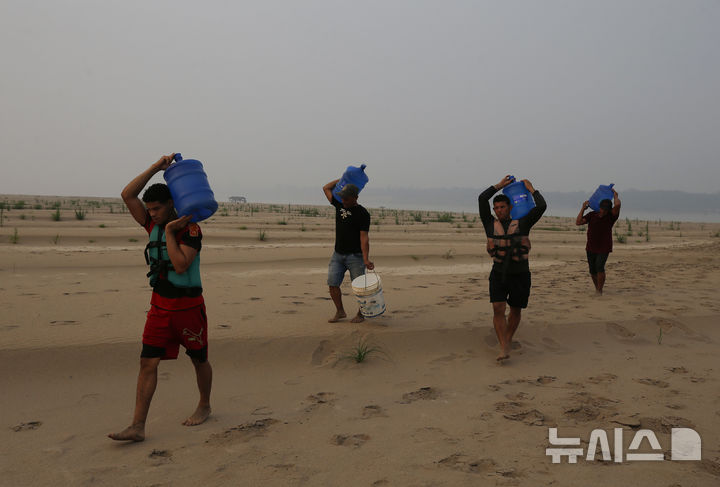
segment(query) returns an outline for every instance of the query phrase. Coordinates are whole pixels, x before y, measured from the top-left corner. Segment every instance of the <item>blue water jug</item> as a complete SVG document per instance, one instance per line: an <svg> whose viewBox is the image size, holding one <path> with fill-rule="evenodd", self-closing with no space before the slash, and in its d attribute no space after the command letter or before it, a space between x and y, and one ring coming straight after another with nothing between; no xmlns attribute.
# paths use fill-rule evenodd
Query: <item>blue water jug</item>
<svg viewBox="0 0 720 487"><path fill-rule="evenodd" d="M530 210L536 206L531 193L527 189L522 181L515 181L515 178L511 176L514 182L510 184L503 189L503 194L509 197L512 203L511 214L511 219L518 219L522 218L528 214Z"/></svg>
<svg viewBox="0 0 720 487"><path fill-rule="evenodd" d="M600 211L600 202L603 200L608 199L612 201L614 200L614 196L613 189L614 183L609 185L600 185L592 195L589 199L589 206L595 211Z"/></svg>
<svg viewBox="0 0 720 487"><path fill-rule="evenodd" d="M181 154L177 153L174 158L176 162L170 165L164 172L164 178L169 188L178 216L192 215L191 222L198 222L209 218L218 209L218 204L215 200L201 162L194 159L183 160Z"/></svg>
<svg viewBox="0 0 720 487"><path fill-rule="evenodd" d="M358 190L361 191L369 179L365 172L366 164L362 164L358 167L354 166L348 166L348 167L333 190L333 195L338 202L342 202L341 198L338 194L346 184L353 184L358 187Z"/></svg>

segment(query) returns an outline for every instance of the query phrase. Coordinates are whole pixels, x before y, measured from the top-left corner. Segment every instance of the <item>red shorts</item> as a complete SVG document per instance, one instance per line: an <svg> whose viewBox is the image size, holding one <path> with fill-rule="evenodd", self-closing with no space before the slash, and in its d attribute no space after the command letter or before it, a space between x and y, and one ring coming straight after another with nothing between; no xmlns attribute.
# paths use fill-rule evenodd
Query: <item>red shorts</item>
<svg viewBox="0 0 720 487"><path fill-rule="evenodd" d="M196 356L190 352L207 350L207 321L205 304L188 309L171 311L152 306L148 313L143 335L142 344L157 349L164 349L164 355L157 354L164 360L177 358L180 344L184 346L191 357Z"/></svg>

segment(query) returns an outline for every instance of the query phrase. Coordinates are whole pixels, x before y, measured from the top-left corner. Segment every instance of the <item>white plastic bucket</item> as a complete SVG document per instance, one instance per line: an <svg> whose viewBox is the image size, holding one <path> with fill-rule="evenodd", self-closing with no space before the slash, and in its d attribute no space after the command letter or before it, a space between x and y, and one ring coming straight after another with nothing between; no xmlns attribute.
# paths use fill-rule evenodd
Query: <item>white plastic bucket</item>
<svg viewBox="0 0 720 487"><path fill-rule="evenodd" d="M386 308L383 295L380 277L374 272L367 273L354 279L351 284L353 292L359 304L361 314L365 317L375 317L384 313Z"/></svg>

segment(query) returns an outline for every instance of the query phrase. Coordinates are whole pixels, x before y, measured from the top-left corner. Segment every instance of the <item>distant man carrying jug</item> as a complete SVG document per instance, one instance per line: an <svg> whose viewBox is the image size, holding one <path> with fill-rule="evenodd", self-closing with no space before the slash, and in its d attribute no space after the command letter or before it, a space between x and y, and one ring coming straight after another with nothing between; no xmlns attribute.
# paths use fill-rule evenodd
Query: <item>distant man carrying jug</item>
<svg viewBox="0 0 720 487"><path fill-rule="evenodd" d="M531 228L541 217L547 207L545 200L528 180L521 181L532 195L535 205L524 217L515 220L511 218L512 203L506 194L500 194L493 199L493 210L497 218L491 216L489 201L496 192L513 183L514 179L509 174L495 185L488 188L478 196L479 212L487 237L487 251L493 260L493 266L489 278L489 289L490 299L493 309L493 323L500 347L500 353L496 359L501 362L509 357L513 337L520 323L522 310L527 307L531 288L531 277L528 260L530 248L529 233ZM509 313L506 317L506 306L510 307Z"/></svg>
<svg viewBox="0 0 720 487"><path fill-rule="evenodd" d="M346 184L338 194L342 200L342 204L333 197L333 191L340 178L326 184L323 188L323 192L330 203L336 208L336 233L334 251L328 266L328 280L329 292L336 309L336 314L328 321L332 323L337 322L347 316L342 301L341 285L346 271L350 271L351 280L365 273L365 267L370 270L374 270L374 264L369 259L369 239L370 215L366 209L357 203L359 191L357 186L353 184ZM358 309L356 316L350 322L357 323L362 322L365 318Z"/></svg>
<svg viewBox="0 0 720 487"><path fill-rule="evenodd" d="M143 335L134 413L131 425L121 432L107 435L113 440L140 441L145 440L145 424L151 401L157 385L157 370L161 359L177 359L180 343L184 347L194 366L200 398L195 412L182 423L187 426L202 424L210 415L210 396L212 381L212 368L208 361L207 320L199 272L199 257L202 236L198 224L190 223L191 215L178 218L168 186L160 183L152 185L143 193L142 201L137 197L154 175L169 168L175 158L173 154L161 158L129 183L122 191L122 197L133 218L149 233L150 241L146 249L146 259L151 268L148 274L153 291Z"/></svg>
<svg viewBox="0 0 720 487"><path fill-rule="evenodd" d="M617 192L613 188L613 203L608 199L603 199L599 204L600 209L584 215L585 210L590 206L589 200L583 203L576 220L576 226L588 224L586 252L589 270L597 295L602 295L606 278L605 265L613 246L612 229L619 217L621 205Z"/></svg>

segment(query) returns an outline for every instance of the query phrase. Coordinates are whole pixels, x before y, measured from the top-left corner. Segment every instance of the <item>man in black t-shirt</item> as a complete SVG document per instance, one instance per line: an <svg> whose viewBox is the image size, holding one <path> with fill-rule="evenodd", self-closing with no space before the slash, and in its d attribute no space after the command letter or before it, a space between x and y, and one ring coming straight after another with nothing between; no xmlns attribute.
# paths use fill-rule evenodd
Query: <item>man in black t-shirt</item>
<svg viewBox="0 0 720 487"><path fill-rule="evenodd" d="M508 174L497 184L490 187L478 196L479 212L487 237L487 250L494 263L489 279L490 300L493 307L493 322L501 351L496 360L502 361L508 358L513 336L519 325L522 309L527 307L531 285L531 278L528 261L528 254L530 250L529 232L531 228L540 218L548 206L544 199L528 180L521 181L532 195L536 206L522 218L515 220L510 217L512 206L509 198L504 193L493 198L493 209L497 218L493 218L490 211L489 199L497 192L514 181ZM506 318L505 312L508 305L511 310Z"/></svg>
<svg viewBox="0 0 720 487"><path fill-rule="evenodd" d="M323 191L328 200L336 209L336 234L334 251L328 269L328 282L330 295L336 307L336 314L327 321L334 323L347 316L342 303L342 296L340 288L346 271L350 271L351 280L365 273L365 266L370 270L374 269L374 265L369 259L369 238L370 216L367 210L357 203L359 191L356 185L348 184L338 193L343 202L337 201L333 194L333 190L340 179L328 183L323 187ZM351 321L356 324L365 320L359 309L357 314Z"/></svg>

